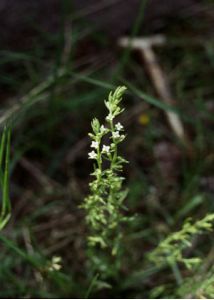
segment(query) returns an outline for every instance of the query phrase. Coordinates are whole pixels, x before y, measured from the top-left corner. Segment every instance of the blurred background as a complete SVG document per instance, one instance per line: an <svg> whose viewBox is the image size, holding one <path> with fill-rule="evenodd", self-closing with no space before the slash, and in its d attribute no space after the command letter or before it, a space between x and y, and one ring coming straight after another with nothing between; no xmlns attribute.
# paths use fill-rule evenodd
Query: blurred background
<svg viewBox="0 0 214 300"><path fill-rule="evenodd" d="M125 185L130 189L127 199L128 215L137 215L135 222L124 230L124 246L125 258L120 280L111 289L105 286L91 294L96 297L129 298L151 297L151 289L162 284L164 273L171 292L175 279L172 270L149 269L145 257L146 253L156 247L161 238L179 229L187 216L197 220L213 210L214 178L213 170L214 154L213 150L214 74L214 4L212 0L96 0L0 0L0 62L1 66L0 83L0 128L9 122L12 126L11 173L10 189L12 206L12 216L10 222L0 234L0 298L13 298L83 297L91 284L86 269L86 244L87 228L84 217L84 211L79 207L89 191L88 186L92 165L88 158L90 122L95 115L102 121L107 113L103 102L110 90L119 85L126 85L128 89L123 103L125 110L120 120L126 130L127 138L120 150L122 155L131 162L125 166L124 174L126 178ZM209 252L213 259L213 238L195 240L193 250L206 260ZM143 48L134 49L129 41L125 47L120 44L123 36L133 39L137 38L146 43L153 43L149 53L154 55L155 60L151 61ZM53 263L53 257L60 257L62 269L58 272L50 272L41 266ZM158 34L162 42L159 46L154 44Z"/></svg>

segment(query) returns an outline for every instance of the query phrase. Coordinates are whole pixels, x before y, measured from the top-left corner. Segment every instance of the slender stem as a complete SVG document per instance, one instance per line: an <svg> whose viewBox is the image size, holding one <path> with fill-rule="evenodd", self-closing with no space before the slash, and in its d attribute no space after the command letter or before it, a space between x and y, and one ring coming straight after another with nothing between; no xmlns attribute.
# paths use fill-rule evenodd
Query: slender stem
<svg viewBox="0 0 214 300"><path fill-rule="evenodd" d="M117 144L116 140L113 136L112 134L112 139L114 146L114 151L113 158L111 162L110 168L113 172L114 166L114 164L116 160L117 156ZM113 121L108 122L110 123L111 132L113 133L114 131L114 125Z"/></svg>

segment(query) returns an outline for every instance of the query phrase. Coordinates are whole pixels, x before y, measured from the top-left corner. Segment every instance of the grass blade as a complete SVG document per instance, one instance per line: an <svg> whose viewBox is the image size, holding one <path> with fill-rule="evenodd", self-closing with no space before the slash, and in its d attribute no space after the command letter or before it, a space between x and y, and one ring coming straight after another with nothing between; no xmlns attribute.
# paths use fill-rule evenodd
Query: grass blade
<svg viewBox="0 0 214 300"><path fill-rule="evenodd" d="M0 231L6 225L10 218L11 206L9 194L9 169L10 149L10 145L11 133L10 129L9 129L5 127L2 137L1 141L0 150L0 179L1 194L2 204L0 216Z"/></svg>

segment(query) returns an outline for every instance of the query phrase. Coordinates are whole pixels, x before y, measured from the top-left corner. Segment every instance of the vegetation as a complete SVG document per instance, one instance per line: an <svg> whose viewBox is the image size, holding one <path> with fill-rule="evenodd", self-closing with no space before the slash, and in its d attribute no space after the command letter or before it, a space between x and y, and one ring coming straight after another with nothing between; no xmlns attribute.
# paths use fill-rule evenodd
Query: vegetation
<svg viewBox="0 0 214 300"><path fill-rule="evenodd" d="M40 43L36 43L28 50L0 50L2 70L0 80L2 87L2 104L0 112L0 273L0 298L194 298L210 298L214 297L213 182L213 107L212 100L214 93L212 68L214 61L214 44L210 36L210 14L204 14L200 23L194 16L184 17L182 23L175 18L168 28L161 29L168 38L167 44L156 52L160 65L165 69L175 100L175 106L169 105L156 96L155 89L138 55L127 49L116 48L115 39L89 26L88 19L69 10L63 13L60 33L54 35L50 34L40 35ZM167 112L174 112L182 123L188 142L187 146L176 136L165 117ZM142 9L135 23L129 32L132 37L139 34L144 13ZM75 23L72 29L68 26L70 20ZM90 122L93 130L88 137Z"/></svg>
<svg viewBox="0 0 214 300"><path fill-rule="evenodd" d="M0 230L2 230L9 220L11 212L11 207L9 193L9 168L10 138L10 130L5 127L2 136L0 146L0 177L1 197L1 201L2 205L0 215Z"/></svg>
<svg viewBox="0 0 214 300"><path fill-rule="evenodd" d="M88 134L92 138L91 148L95 149L89 153L89 158L97 161L92 174L96 179L90 183L91 194L86 198L83 206L86 211L86 219L92 234L88 237L89 243L89 247L93 249L90 253L91 263L89 269L93 270L105 278L113 275L119 271L120 265L120 258L122 245L121 240L122 235L121 228L121 223L127 221L127 217L123 216L121 211L127 192L122 190L122 183L124 179L117 173L122 171L122 167L126 160L118 155L118 145L125 139L125 135L121 133L123 126L120 122L114 124L114 120L122 111L120 104L125 87L118 87L114 93L110 93L108 99L105 103L109 113L106 117L107 127L100 124L97 118L93 119L92 124L93 133ZM107 260L106 250L108 250L111 259L112 263ZM106 136L108 139L106 145L102 143ZM100 248L101 256L97 252L97 248ZM107 161L107 168L104 167L105 161Z"/></svg>

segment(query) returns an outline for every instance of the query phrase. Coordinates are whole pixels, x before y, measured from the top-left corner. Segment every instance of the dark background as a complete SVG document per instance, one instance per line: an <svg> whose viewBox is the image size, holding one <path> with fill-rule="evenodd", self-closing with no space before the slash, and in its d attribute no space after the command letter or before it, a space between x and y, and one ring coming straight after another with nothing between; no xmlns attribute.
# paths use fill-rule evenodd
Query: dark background
<svg viewBox="0 0 214 300"><path fill-rule="evenodd" d="M12 207L11 221L0 235L7 239L0 247L0 297L16 298L84 297L92 280L87 270L86 240L88 229L85 223L85 215L80 205L89 191L88 186L92 165L87 156L89 145L88 135L91 119L96 116L103 121L106 112L103 102L110 90L121 84L128 85L128 90L123 103L125 111L120 120L126 128L127 138L120 150L122 155L131 162L124 168L125 186L130 189L126 202L129 216L136 215L137 219L130 227L124 228L124 262L119 280L111 279L112 289L105 285L99 290L92 290L90 297L152 298L154 287L165 287L157 293L157 297L186 297L185 292L178 292L174 272L169 268L160 270L149 264L146 258L147 253L156 247L161 239L171 233L180 229L185 219L191 217L196 220L213 211L214 178L213 173L213 106L214 88L213 84L214 56L214 10L213 1L179 0L122 0L107 1L77 0L72 1L60 0L0 0L0 61L1 65L0 84L0 122L1 130L6 123L12 124L11 181L10 188ZM189 147L185 147L173 132L166 118L167 107L157 93L148 73L148 68L138 52L121 49L118 45L118 38L124 35L133 36L152 36L156 34L165 34L167 43L155 50L159 64L165 73L171 89L176 108L189 140ZM195 240L190 252L192 256L199 255L207 265L212 264L213 252L212 235ZM54 255L62 258L62 268L60 272L49 272L48 267ZM194 275L183 267L179 266L184 280Z"/></svg>

